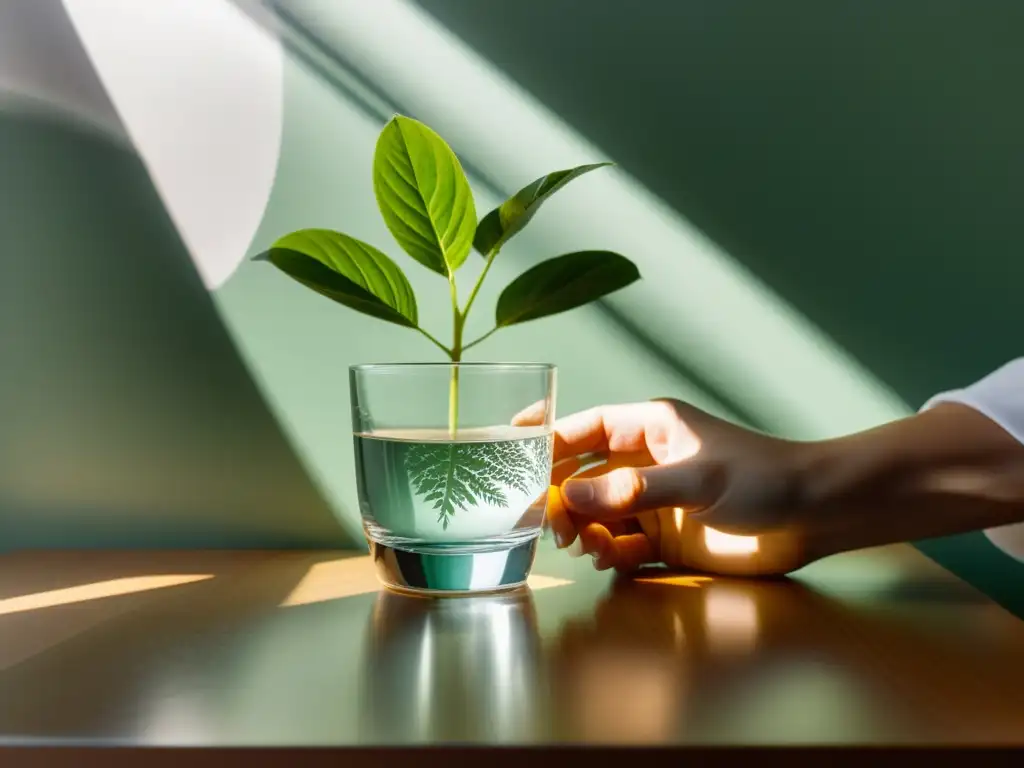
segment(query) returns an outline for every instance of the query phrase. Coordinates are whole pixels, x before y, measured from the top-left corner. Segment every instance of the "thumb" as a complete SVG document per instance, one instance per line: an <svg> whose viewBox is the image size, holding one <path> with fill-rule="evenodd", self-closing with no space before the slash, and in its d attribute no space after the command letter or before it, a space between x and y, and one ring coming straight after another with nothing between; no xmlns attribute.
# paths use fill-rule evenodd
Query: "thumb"
<svg viewBox="0 0 1024 768"><path fill-rule="evenodd" d="M664 507L684 506L691 507L702 503L698 467L685 463L639 467L622 467L592 478L569 479L561 486L561 497L567 509L574 514L600 521L613 520Z"/></svg>

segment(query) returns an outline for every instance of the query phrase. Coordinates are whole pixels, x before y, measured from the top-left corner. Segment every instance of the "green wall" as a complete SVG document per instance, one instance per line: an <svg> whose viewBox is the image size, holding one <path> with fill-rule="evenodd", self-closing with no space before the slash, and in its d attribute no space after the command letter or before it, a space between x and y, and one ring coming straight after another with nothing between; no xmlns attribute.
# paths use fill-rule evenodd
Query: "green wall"
<svg viewBox="0 0 1024 768"><path fill-rule="evenodd" d="M91 106L112 125L87 124L78 105L48 105L2 94L0 117L0 232L3 236L0 328L0 548L87 547L362 547L352 459L347 366L370 361L436 359L434 350L418 335L347 311L294 284L266 265L245 261L223 286L205 287L144 161L152 145L132 146L101 89L83 51L60 49L81 79L95 85ZM283 231L304 226L337 227L376 243L401 259L419 295L422 319L441 334L449 326L447 284L398 253L375 207L370 170L374 141L387 116L350 99L317 70L289 56L284 63L284 106L276 178L248 255L257 253ZM595 402L644 398L670 389L726 416L730 410L655 357L596 309L588 308L550 321L510 330L489 342L477 359L552 360L561 367L562 408L573 411ZM512 255L494 268L471 333L485 332L496 292L524 267ZM60 11L51 2L35 31L52 33ZM592 353L598 344L616 363L612 371ZM478 189L481 210L499 202ZM481 269L479 261L464 270L466 283ZM201 184L206 168L191 169Z"/></svg>
<svg viewBox="0 0 1024 768"><path fill-rule="evenodd" d="M213 296L220 314L283 429L347 529L358 535L359 526L348 402L348 366L359 363L442 360L438 351L418 333L372 319L339 306L292 282L265 263L246 261ZM281 234L302 227L336 228L377 246L400 262L416 292L421 323L444 340L450 332L450 296L447 282L401 253L379 215L372 187L372 157L377 136L388 116L355 102L308 64L290 58L285 65L284 121L278 171L264 217L250 249L251 256L262 251ZM559 409L565 413L597 403L651 398L666 391L678 392L711 411L733 416L726 406L641 345L595 307L584 307L569 314L504 330L473 351L471 360L550 361L559 366ZM480 294L466 334L473 337L489 330L497 292L525 267L511 247L495 263ZM476 257L457 274L464 299L484 261ZM481 184L474 183L477 206L483 212L500 201Z"/></svg>
<svg viewBox="0 0 1024 768"><path fill-rule="evenodd" d="M915 408L936 391L966 384L1024 352L1024 327L1017 318L1024 275L1020 223L1024 218L1024 102L1019 96L1024 60L1024 4L1011 2L854 0L826 3L811 0L620 3L615 0L523 0L494 13L490 4L444 0L416 2L609 154L804 314ZM1017 565L978 534L922 543L920 548L1024 616L1024 594Z"/></svg>
<svg viewBox="0 0 1024 768"><path fill-rule="evenodd" d="M887 2L880 0L823 3L813 0L682 2L659 0L626 5L616 0L523 0L494 13L489 4L445 0L418 0L421 5L621 163L915 405L937 390L968 382L1024 351L1021 325L1013 320L1024 275L1020 222L1024 207L1024 100L1019 97L1024 61L1024 4L1011 2Z"/></svg>
<svg viewBox="0 0 1024 768"><path fill-rule="evenodd" d="M1012 316L1024 263L1016 254L1024 177L1024 113L1015 82L1024 68L1024 5L1010 3L732 2L524 0L501 8L459 0L423 0L419 3L794 307L912 407L937 390L969 382L1021 352L1021 333ZM375 360L434 359L423 338L335 307L263 266L246 261L225 284L209 292L202 283L135 150L70 120L5 103L0 116L0 229L4 277L0 284L0 546L334 546L360 543L347 404L347 365ZM387 101L388 70L351 91L329 64L350 51L295 55L285 59L283 131L274 184L250 256L283 231L308 225L342 228L402 258L431 329L446 328L447 286L397 253L373 203L369 166L376 134L396 103ZM685 318L664 316L652 332L598 306L501 332L480 349L477 359L550 360L560 365L560 411L669 394L753 424L771 423L772 412L751 376L746 410L716 386L700 349L671 355L657 343ZM1024 597L1015 564L978 534L922 544L922 549L1024 615ZM562 240L555 207L498 262L481 297L471 333L483 331L498 288ZM479 208L486 211L504 193L484 167L470 169ZM328 18L338 5L285 2ZM473 145L472 127L452 118L452 132ZM794 429L828 429L805 420ZM751 331L751 346L771 342ZM734 357L742 340L729 338Z"/></svg>
<svg viewBox="0 0 1024 768"><path fill-rule="evenodd" d="M294 454L237 353L208 292L204 288L136 153L123 143L57 115L8 101L0 115L0 236L2 240L0 298L0 548L83 547L299 547L344 546L352 542Z"/></svg>

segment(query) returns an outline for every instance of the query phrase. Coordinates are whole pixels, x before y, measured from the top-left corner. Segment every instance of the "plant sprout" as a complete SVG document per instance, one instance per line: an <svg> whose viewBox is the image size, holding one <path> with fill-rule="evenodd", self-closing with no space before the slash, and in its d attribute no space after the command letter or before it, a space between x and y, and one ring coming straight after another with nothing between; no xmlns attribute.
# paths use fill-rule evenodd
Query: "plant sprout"
<svg viewBox="0 0 1024 768"><path fill-rule="evenodd" d="M528 224L543 202L571 181L608 163L583 165L541 176L478 221L473 196L458 157L439 135L419 121L398 114L387 123L377 139L373 165L374 194L385 223L400 247L412 258L447 281L452 310L452 342L449 348L419 325L415 293L400 266L377 248L340 232L323 229L302 229L281 237L256 259L266 260L303 285L351 309L419 332L457 365L465 353L502 328L576 308L629 285L641 276L633 262L615 252L595 250L574 252L546 260L520 274L501 293L496 306L494 328L468 344L463 337L466 320L494 260L505 244ZM487 260L464 305L460 308L455 275L474 249ZM459 365L451 366L448 429L453 440L458 427Z"/></svg>

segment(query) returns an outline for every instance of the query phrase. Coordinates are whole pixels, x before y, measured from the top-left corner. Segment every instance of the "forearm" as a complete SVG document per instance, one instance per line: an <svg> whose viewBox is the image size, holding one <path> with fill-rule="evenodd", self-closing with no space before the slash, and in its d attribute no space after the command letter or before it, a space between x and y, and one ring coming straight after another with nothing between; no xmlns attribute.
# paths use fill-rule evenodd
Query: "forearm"
<svg viewBox="0 0 1024 768"><path fill-rule="evenodd" d="M971 407L955 403L944 403L917 415L862 433L806 446L798 469L801 504L823 554L885 544L951 535L1024 521L1024 445L999 424Z"/></svg>

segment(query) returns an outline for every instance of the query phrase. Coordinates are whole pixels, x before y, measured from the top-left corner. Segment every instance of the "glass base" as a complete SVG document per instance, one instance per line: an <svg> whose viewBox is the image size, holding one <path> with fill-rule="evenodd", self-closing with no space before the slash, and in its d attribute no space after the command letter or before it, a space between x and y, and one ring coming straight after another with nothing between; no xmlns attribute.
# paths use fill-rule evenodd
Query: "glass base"
<svg viewBox="0 0 1024 768"><path fill-rule="evenodd" d="M398 591L437 596L473 595L515 589L525 584L533 565L539 538L535 537L508 548L484 552L428 552L400 549L367 539L380 581L387 587Z"/></svg>

